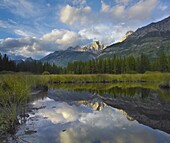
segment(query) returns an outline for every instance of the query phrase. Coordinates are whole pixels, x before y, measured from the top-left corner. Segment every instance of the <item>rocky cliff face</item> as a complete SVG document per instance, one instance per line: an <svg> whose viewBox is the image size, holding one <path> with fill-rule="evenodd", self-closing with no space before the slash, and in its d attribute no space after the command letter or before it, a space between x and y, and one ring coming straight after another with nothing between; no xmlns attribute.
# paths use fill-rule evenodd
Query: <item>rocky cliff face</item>
<svg viewBox="0 0 170 143"><path fill-rule="evenodd" d="M103 45L101 41L96 41L91 44L91 45L83 47L83 51L88 51L94 53L99 53L104 49L107 47Z"/></svg>
<svg viewBox="0 0 170 143"><path fill-rule="evenodd" d="M76 51L87 52L89 52L97 54L101 52L102 50L106 48L107 47L103 45L101 41L94 41L92 44L84 47L77 46L75 47L70 47L66 50Z"/></svg>
<svg viewBox="0 0 170 143"><path fill-rule="evenodd" d="M131 31L128 31L119 41L119 42L123 42L125 40L131 35L135 32Z"/></svg>

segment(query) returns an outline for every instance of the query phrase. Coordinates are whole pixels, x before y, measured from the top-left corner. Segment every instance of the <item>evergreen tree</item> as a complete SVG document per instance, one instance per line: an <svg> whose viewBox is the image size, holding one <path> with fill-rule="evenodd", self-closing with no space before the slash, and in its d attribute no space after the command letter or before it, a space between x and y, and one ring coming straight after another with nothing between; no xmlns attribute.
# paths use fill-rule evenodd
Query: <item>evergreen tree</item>
<svg viewBox="0 0 170 143"><path fill-rule="evenodd" d="M164 52L163 51L160 55L159 62L159 70L162 72L167 72L168 70L168 61Z"/></svg>
<svg viewBox="0 0 170 143"><path fill-rule="evenodd" d="M2 60L2 56L0 52L0 71L4 70L3 69L2 64L3 64Z"/></svg>
<svg viewBox="0 0 170 143"><path fill-rule="evenodd" d="M140 59L139 66L140 68L139 69L140 73L144 73L146 71L150 69L150 63L148 57L146 56L142 53Z"/></svg>

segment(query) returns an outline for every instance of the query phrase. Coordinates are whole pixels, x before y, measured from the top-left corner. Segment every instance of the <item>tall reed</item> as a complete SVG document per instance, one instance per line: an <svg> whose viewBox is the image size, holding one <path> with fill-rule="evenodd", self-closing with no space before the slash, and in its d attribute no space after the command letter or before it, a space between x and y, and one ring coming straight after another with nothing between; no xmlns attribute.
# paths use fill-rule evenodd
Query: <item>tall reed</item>
<svg viewBox="0 0 170 143"><path fill-rule="evenodd" d="M7 74L5 75L0 75L0 136L4 135L8 133L15 133L16 129L16 125L18 124L18 120L17 116L23 114L25 105L28 101L30 96L30 92L32 87L42 83L44 82L42 80L31 75L17 74Z"/></svg>

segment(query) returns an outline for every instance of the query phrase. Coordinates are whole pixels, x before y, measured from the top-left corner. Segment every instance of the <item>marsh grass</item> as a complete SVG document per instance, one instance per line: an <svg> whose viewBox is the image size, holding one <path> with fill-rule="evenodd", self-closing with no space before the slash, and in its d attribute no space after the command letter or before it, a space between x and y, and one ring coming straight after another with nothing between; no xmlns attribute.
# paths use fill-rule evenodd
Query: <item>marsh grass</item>
<svg viewBox="0 0 170 143"><path fill-rule="evenodd" d="M17 119L17 113L19 105L24 103L25 100L27 100L29 91L29 85L27 84L27 80L24 76L18 75L1 75L0 78L0 115L0 119L1 123L0 124L0 131L2 134L13 133L15 132L16 124L18 122Z"/></svg>
<svg viewBox="0 0 170 143"><path fill-rule="evenodd" d="M106 93L111 93L114 95L129 95L131 96L135 94L132 92L138 92L138 89L144 89L142 94L147 94L146 92L149 90L153 90L158 92L163 100L167 100L170 98L170 94L169 90L164 90L160 89L159 85L162 84L170 85L170 73L150 72L148 72L144 74L129 74L115 75L107 74L87 75L49 75L45 77L46 82L53 83L48 86L51 88L60 88L68 90L85 91L91 92L92 93L96 93L96 92L102 95ZM117 93L121 93L122 94L117 94ZM52 84L55 83L57 84Z"/></svg>
<svg viewBox="0 0 170 143"><path fill-rule="evenodd" d="M4 75L0 75L0 136L9 134L8 133L14 134L16 130L16 125L18 124L18 120L17 116L25 113L26 104L28 103L30 96L31 88L37 85L37 84L41 84L45 82L44 81L38 77L38 78L34 76L27 74L6 74Z"/></svg>
<svg viewBox="0 0 170 143"><path fill-rule="evenodd" d="M118 83L122 82L131 83L140 83L144 82L149 83L156 83L160 84L161 83L165 83L170 84L170 73L148 72L150 73L142 74L122 74L118 75L108 74L94 74L76 75L71 74L59 75L40 75L40 78L43 78L46 83L48 82L51 83Z"/></svg>
<svg viewBox="0 0 170 143"><path fill-rule="evenodd" d="M144 88L148 89L157 90L158 88L157 84L141 83L91 83L87 84L52 84L48 86L51 88L59 88L71 90L84 90L82 89L91 90L109 90L116 87L119 88L123 89L136 88Z"/></svg>

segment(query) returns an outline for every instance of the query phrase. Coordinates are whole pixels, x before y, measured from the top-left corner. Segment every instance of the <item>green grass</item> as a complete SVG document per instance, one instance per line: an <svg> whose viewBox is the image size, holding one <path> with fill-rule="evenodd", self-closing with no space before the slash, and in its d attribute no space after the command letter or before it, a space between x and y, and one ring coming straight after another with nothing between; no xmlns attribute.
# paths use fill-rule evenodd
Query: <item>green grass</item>
<svg viewBox="0 0 170 143"><path fill-rule="evenodd" d="M108 82L112 83L113 82L117 82L140 83L144 82L151 83L155 83L159 84L164 83L170 84L170 73L149 72L148 72L144 74L122 74L118 75L108 74L94 74L76 75L71 74L61 75L39 75L39 76L45 83L49 82L50 83L103 83Z"/></svg>
<svg viewBox="0 0 170 143"><path fill-rule="evenodd" d="M103 91L110 90L114 88L128 89L131 88L143 88L148 89L157 90L158 88L157 84L140 83L101 83L103 84L99 83L91 83L89 84L53 84L49 85L49 88L58 88L70 90L80 90L85 91L85 90L87 91L92 90L96 91L94 90Z"/></svg>
<svg viewBox="0 0 170 143"><path fill-rule="evenodd" d="M0 75L0 136L10 133L15 133L16 128L16 124L18 123L17 115L23 113L25 109L23 108L27 103L30 97L30 94L31 88L39 84L43 84L43 80L38 77L39 78L30 75L21 73L22 74L4 74Z"/></svg>

